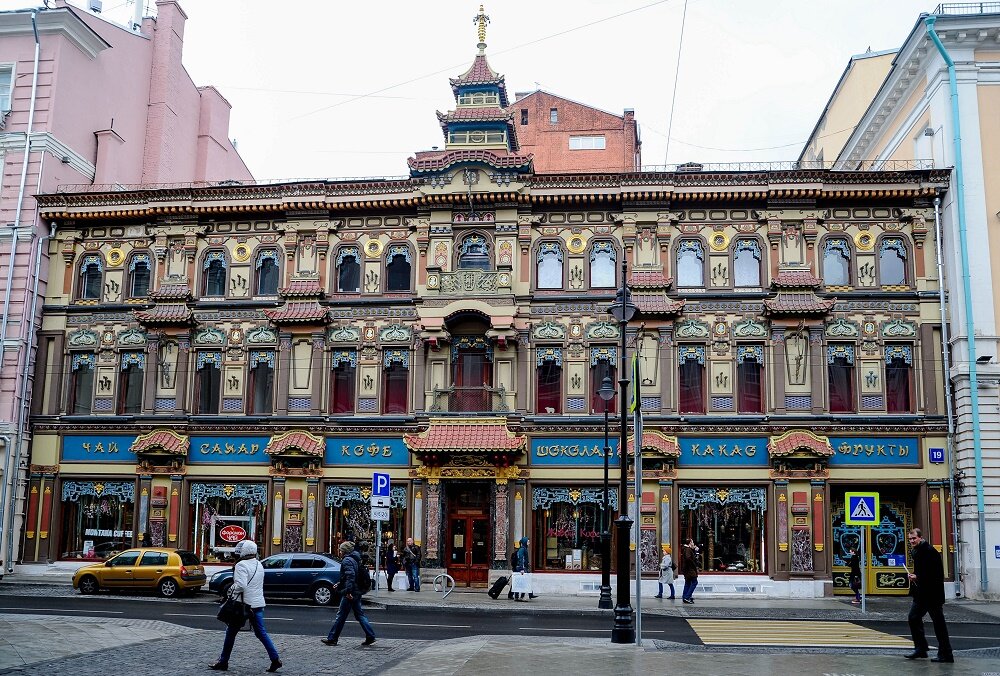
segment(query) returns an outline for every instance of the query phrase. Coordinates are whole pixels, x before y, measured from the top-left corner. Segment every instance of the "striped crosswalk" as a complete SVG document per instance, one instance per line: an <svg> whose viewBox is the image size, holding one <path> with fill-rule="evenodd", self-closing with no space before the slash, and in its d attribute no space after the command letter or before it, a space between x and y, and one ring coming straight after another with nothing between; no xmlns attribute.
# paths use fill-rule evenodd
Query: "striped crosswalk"
<svg viewBox="0 0 1000 676"><path fill-rule="evenodd" d="M818 621L737 620L715 619L689 619L688 623L705 645L720 646L736 645L749 646L811 646L857 648L912 648L912 642L908 639L861 626L850 622Z"/></svg>

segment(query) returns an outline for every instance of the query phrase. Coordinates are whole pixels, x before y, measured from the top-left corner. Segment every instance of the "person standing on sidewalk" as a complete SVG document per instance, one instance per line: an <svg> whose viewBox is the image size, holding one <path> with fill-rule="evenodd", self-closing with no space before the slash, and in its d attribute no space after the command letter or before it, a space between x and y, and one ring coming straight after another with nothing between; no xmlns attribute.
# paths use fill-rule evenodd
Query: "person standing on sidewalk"
<svg viewBox="0 0 1000 676"><path fill-rule="evenodd" d="M233 581L229 592L230 596L241 595L244 604L250 607L249 621L255 635L264 646L271 661L268 672L275 672L283 666L277 651L264 626L264 612L265 602L263 593L264 575L264 568L257 559L258 548L255 542L248 540L243 540L234 547L234 555L237 559L233 572ZM228 625L222 652L217 663L209 666L210 670L227 671L229 661L237 635L242 627L241 623Z"/></svg>
<svg viewBox="0 0 1000 676"><path fill-rule="evenodd" d="M512 592L516 600L524 600L526 593L530 599L536 598L531 585L531 577L530 558L528 548L529 538L523 536L520 541L520 545L516 552L514 571L514 576L511 583Z"/></svg>
<svg viewBox="0 0 1000 676"><path fill-rule="evenodd" d="M908 573L912 603L908 616L908 622L915 648L913 652L906 655L907 659L927 658L929 648L923 625L924 614L930 614L938 644L938 654L931 662L953 663L954 659L949 636L942 609L945 602L943 565L940 553L924 539L919 528L910 529L908 537L912 550L913 572Z"/></svg>
<svg viewBox="0 0 1000 676"><path fill-rule="evenodd" d="M419 546L415 544L413 538L411 537L406 539L406 544L402 553L405 568L410 590L416 592L420 592L420 576L421 550Z"/></svg>
<svg viewBox="0 0 1000 676"><path fill-rule="evenodd" d="M682 602L688 604L694 604L693 595L698 583L698 561L697 557L698 549L695 545L692 538L688 538L682 549L682 553L681 572L685 579L684 588L682 594Z"/></svg>
<svg viewBox="0 0 1000 676"><path fill-rule="evenodd" d="M384 562L384 568L386 572L386 576L387 588L389 592L394 592L393 581L396 574L399 570L398 559L398 555L393 537L388 537L385 543Z"/></svg>
<svg viewBox="0 0 1000 676"><path fill-rule="evenodd" d="M325 645L336 646L349 612L353 611L355 617L359 622L366 636L362 646L373 645L376 641L374 631L361 605L362 594L357 582L359 568L362 564L362 553L355 549L354 543L349 541L341 543L338 551L342 558L340 587L343 593L336 617L326 639L321 640Z"/></svg>
<svg viewBox="0 0 1000 676"><path fill-rule="evenodd" d="M856 597L850 602L856 605L861 603L861 596L860 592L861 586L860 556L854 548L849 551L851 558L847 561L850 568L849 573L849 584Z"/></svg>
<svg viewBox="0 0 1000 676"><path fill-rule="evenodd" d="M660 563L660 570L658 582L659 591L655 598L663 598L663 588L665 584L669 586L670 592L669 600L675 599L674 576L675 565L672 560L671 552L671 548L669 544L663 546L663 557Z"/></svg>

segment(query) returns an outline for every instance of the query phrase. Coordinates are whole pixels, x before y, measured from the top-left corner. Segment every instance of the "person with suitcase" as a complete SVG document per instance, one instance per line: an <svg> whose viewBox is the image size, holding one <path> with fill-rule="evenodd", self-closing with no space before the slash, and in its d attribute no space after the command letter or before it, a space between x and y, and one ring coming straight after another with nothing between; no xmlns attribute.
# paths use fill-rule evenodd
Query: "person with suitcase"
<svg viewBox="0 0 1000 676"><path fill-rule="evenodd" d="M488 592L488 594L492 599L496 600L502 592L509 582L509 578L505 575L501 575L492 586Z"/></svg>

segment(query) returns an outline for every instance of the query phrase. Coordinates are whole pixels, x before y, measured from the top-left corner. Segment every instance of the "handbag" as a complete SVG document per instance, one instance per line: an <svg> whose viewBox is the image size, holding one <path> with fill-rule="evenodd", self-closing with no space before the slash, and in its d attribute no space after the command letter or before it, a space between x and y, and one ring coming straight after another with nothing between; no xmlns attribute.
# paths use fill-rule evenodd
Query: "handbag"
<svg viewBox="0 0 1000 676"><path fill-rule="evenodd" d="M243 592L241 591L236 594L229 597L222 604L217 614L217 619L228 626L236 626L241 629L249 617L252 611L251 607L243 601ZM248 583L253 580L256 575L258 569L255 570Z"/></svg>

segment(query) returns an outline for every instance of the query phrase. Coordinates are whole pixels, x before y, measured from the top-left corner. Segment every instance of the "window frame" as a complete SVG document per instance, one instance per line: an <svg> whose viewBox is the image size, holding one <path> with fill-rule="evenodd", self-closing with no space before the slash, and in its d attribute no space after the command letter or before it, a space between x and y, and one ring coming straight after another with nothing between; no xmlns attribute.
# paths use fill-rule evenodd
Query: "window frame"
<svg viewBox="0 0 1000 676"><path fill-rule="evenodd" d="M77 300L93 300L100 301L102 296L104 268L104 259L100 254L94 253L90 253L83 256L79 265L77 295ZM88 286L88 276L91 266L96 266L97 274L97 291L96 296L91 296L87 295Z"/></svg>
<svg viewBox="0 0 1000 676"><path fill-rule="evenodd" d="M588 278L588 287L592 289L616 289L618 286L618 257L620 253L613 240L600 240L592 243L589 249L587 270ZM594 264L597 256L606 250L610 251L611 279L611 284L608 286L599 286L594 283Z"/></svg>
<svg viewBox="0 0 1000 676"><path fill-rule="evenodd" d="M678 345L677 360L677 410L680 415L705 415L707 411L707 389L706 385L707 351L705 345ZM685 373L694 373L697 366L698 380L697 387L700 392L698 408L686 407L685 401L694 401L693 397L685 398L685 389L692 389L692 385L684 386ZM691 362L696 366L687 367Z"/></svg>
<svg viewBox="0 0 1000 676"><path fill-rule="evenodd" d="M277 355L276 350L270 349L251 350L247 364L247 391L246 414L259 416L274 415L275 394ZM263 371L262 366L266 366L270 371L269 375L270 385L267 391L267 405L260 405L257 392L258 379L262 377Z"/></svg>
<svg viewBox="0 0 1000 676"><path fill-rule="evenodd" d="M355 413L357 409L357 351L353 349L346 350L333 350L331 358L330 389L329 393L328 410L331 415L349 415ZM349 405L345 410L337 410L337 406L340 390L338 386L342 381L350 391L347 397ZM340 377L342 373L346 376L349 371L349 377Z"/></svg>
<svg viewBox="0 0 1000 676"><path fill-rule="evenodd" d="M856 253L852 245L850 238L839 236L831 236L823 239L821 261L822 259L822 278L824 286L843 287L850 287L854 286L852 281L854 277L855 255ZM828 281L827 260L830 245L835 242L842 242L847 250L846 265L846 279L844 283L832 283Z"/></svg>
<svg viewBox="0 0 1000 676"><path fill-rule="evenodd" d="M0 73L9 72L9 80L6 86L7 88L6 94L3 93L3 87L0 85L0 118L12 110L13 105L15 85L17 76L16 69L16 63L11 62L0 63ZM6 105L2 104L5 97L6 99Z"/></svg>
<svg viewBox="0 0 1000 676"><path fill-rule="evenodd" d="M878 255L876 257L878 287L884 287L888 286L893 287L911 287L910 281L911 277L909 266L911 258L911 253L906 238L894 233L891 235L884 235L879 238L877 244ZM887 246L886 242L897 242L903 253L901 258L902 272L902 282L887 282L883 280L883 257L889 249L894 248L891 244Z"/></svg>
<svg viewBox="0 0 1000 676"><path fill-rule="evenodd" d="M737 345L736 358L736 374L735 409L738 414L761 415L767 412L766 391L766 373L764 367L764 346L759 344ZM757 388L756 397L759 405L756 410L743 409L744 373L750 370L745 366L749 363L753 363L756 367Z"/></svg>
<svg viewBox="0 0 1000 676"><path fill-rule="evenodd" d="M535 375L535 412L539 415L560 415L563 411L563 379L562 348L540 346L536 348L537 352ZM543 381L543 374L544 370L555 371L554 382L551 375ZM547 412L545 408L552 408L553 412Z"/></svg>
<svg viewBox="0 0 1000 676"><path fill-rule="evenodd" d="M591 414L603 415L605 403L598 393L605 375L609 376L617 390L618 386L618 346L598 347L591 347L589 375L589 407ZM614 397L606 404L609 415L617 415L619 404L618 397Z"/></svg>
<svg viewBox="0 0 1000 676"><path fill-rule="evenodd" d="M413 254L408 245L400 243L398 244L390 244L386 249L384 264L385 291L388 293L405 293L413 291L413 264L412 260ZM390 288L392 276L390 268L398 264L395 259L402 257L407 269L406 276L406 287L399 289Z"/></svg>
<svg viewBox="0 0 1000 676"><path fill-rule="evenodd" d="M193 415L219 415L221 411L223 362L222 352L218 350L198 350L196 354L195 376L194 380ZM205 393L206 385L204 380L210 370L215 372L216 382L207 384L209 389L208 396L215 400L206 405ZM217 368L209 369L209 362L215 364ZM214 394L210 391L214 389Z"/></svg>
<svg viewBox="0 0 1000 676"><path fill-rule="evenodd" d="M385 352L383 356L382 383L382 402L381 411L383 415L405 415L409 413L409 353L405 350L390 350ZM402 410L397 410L400 404L402 402ZM399 387L402 391L394 391Z"/></svg>
<svg viewBox="0 0 1000 676"><path fill-rule="evenodd" d="M334 259L334 276L336 287L336 292L342 294L357 294L361 293L362 263L361 248L355 244L340 246ZM348 258L354 258L353 264L357 269L357 279L356 288L349 290L342 289L342 273L344 261Z"/></svg>
<svg viewBox="0 0 1000 676"><path fill-rule="evenodd" d="M275 249L269 248L260 251L255 255L254 276L254 295L271 297L278 295L278 291L281 286L281 269L279 252ZM271 260L274 267L274 291L270 292L262 289L261 286L263 282L264 264L266 260Z"/></svg>
<svg viewBox="0 0 1000 676"><path fill-rule="evenodd" d="M143 395L145 384L145 353L137 351L119 352L118 366L118 390L115 409L117 415L137 415L142 413ZM138 394L138 405L130 405L129 393ZM138 383L131 383L137 372L138 374ZM137 408L137 410L128 410L131 408Z"/></svg>
<svg viewBox="0 0 1000 676"><path fill-rule="evenodd" d="M560 243L555 240L547 240L538 243L535 253L534 285L536 290L549 291L557 291L564 290L566 285L565 253ZM548 262L553 257L558 265L558 284L554 286L541 286L541 268L543 264Z"/></svg>
<svg viewBox="0 0 1000 676"><path fill-rule="evenodd" d="M229 262L225 250L212 250L206 252L202 260L202 282L201 289L203 298L226 298L228 295L229 277ZM222 293L209 293L210 284L212 284L212 271L216 269L222 269L222 274L221 287ZM212 268L213 263L219 262L219 268Z"/></svg>
<svg viewBox="0 0 1000 676"><path fill-rule="evenodd" d="M594 150L598 150L602 151L607 149L606 136L603 134L592 134L588 135L569 135L568 148L571 151Z"/></svg>
<svg viewBox="0 0 1000 676"><path fill-rule="evenodd" d="M707 253L705 243L699 238L689 238L679 240L674 250L675 286L678 291L690 289L703 289L707 287ZM698 284L690 284L682 283L681 276L681 256L688 249L693 249L690 244L696 244L700 253L700 280Z"/></svg>
<svg viewBox="0 0 1000 676"><path fill-rule="evenodd" d="M752 237L740 237L735 240L733 244L731 259L732 279L732 285L734 289L752 289L763 288L765 276L764 273L764 257L766 249L758 238ZM757 283L753 284L744 284L738 283L737 264L740 252L745 252L749 253L751 259L756 260L757 276ZM752 247L745 246L748 243L756 246L756 257Z"/></svg>
<svg viewBox="0 0 1000 676"><path fill-rule="evenodd" d="M481 270L485 272L491 271L495 269L494 249L492 239L483 232L476 230L467 233L460 238L454 252L455 270ZM475 236L483 238L483 245L485 249L485 261L486 267L476 266L467 266L463 265L463 257L468 253L464 250L466 241Z"/></svg>
<svg viewBox="0 0 1000 676"><path fill-rule="evenodd" d="M827 399L828 410L832 414L849 414L858 412L858 395L856 357L856 345L849 343L833 343L827 345L824 356L826 361ZM842 382L848 389L849 408L834 408L834 389L836 382ZM850 367L846 371L847 378L834 378L834 368L843 368L846 366ZM849 364L837 364L833 362L842 360ZM843 393L838 393L838 400L844 399Z"/></svg>
<svg viewBox="0 0 1000 676"><path fill-rule="evenodd" d="M884 357L885 371L884 381L885 385L885 406L887 414L900 415L913 414L916 397L914 371L915 350L913 344L886 344ZM905 409L890 407L890 401L894 401L900 394L893 396L890 392L890 369L897 371L906 371L906 382L905 393L906 405ZM893 365L900 361L904 361L904 368Z"/></svg>
<svg viewBox="0 0 1000 676"><path fill-rule="evenodd" d="M70 362L70 378L66 409L67 415L87 415L92 413L94 393L93 388L96 371L96 354L89 352L74 352L69 354ZM89 366L89 395L84 410L76 410L81 405L79 373L82 365Z"/></svg>
<svg viewBox="0 0 1000 676"><path fill-rule="evenodd" d="M148 297L152 287L153 272L152 261L155 259L147 251L132 252L129 258L128 269L128 297L134 299L143 299ZM140 263L144 263L147 271L146 290L145 294L140 294L136 293L136 281L137 277L136 272Z"/></svg>
<svg viewBox="0 0 1000 676"><path fill-rule="evenodd" d="M550 107L549 114L549 123L553 125L558 124L559 120L558 117L558 107Z"/></svg>

